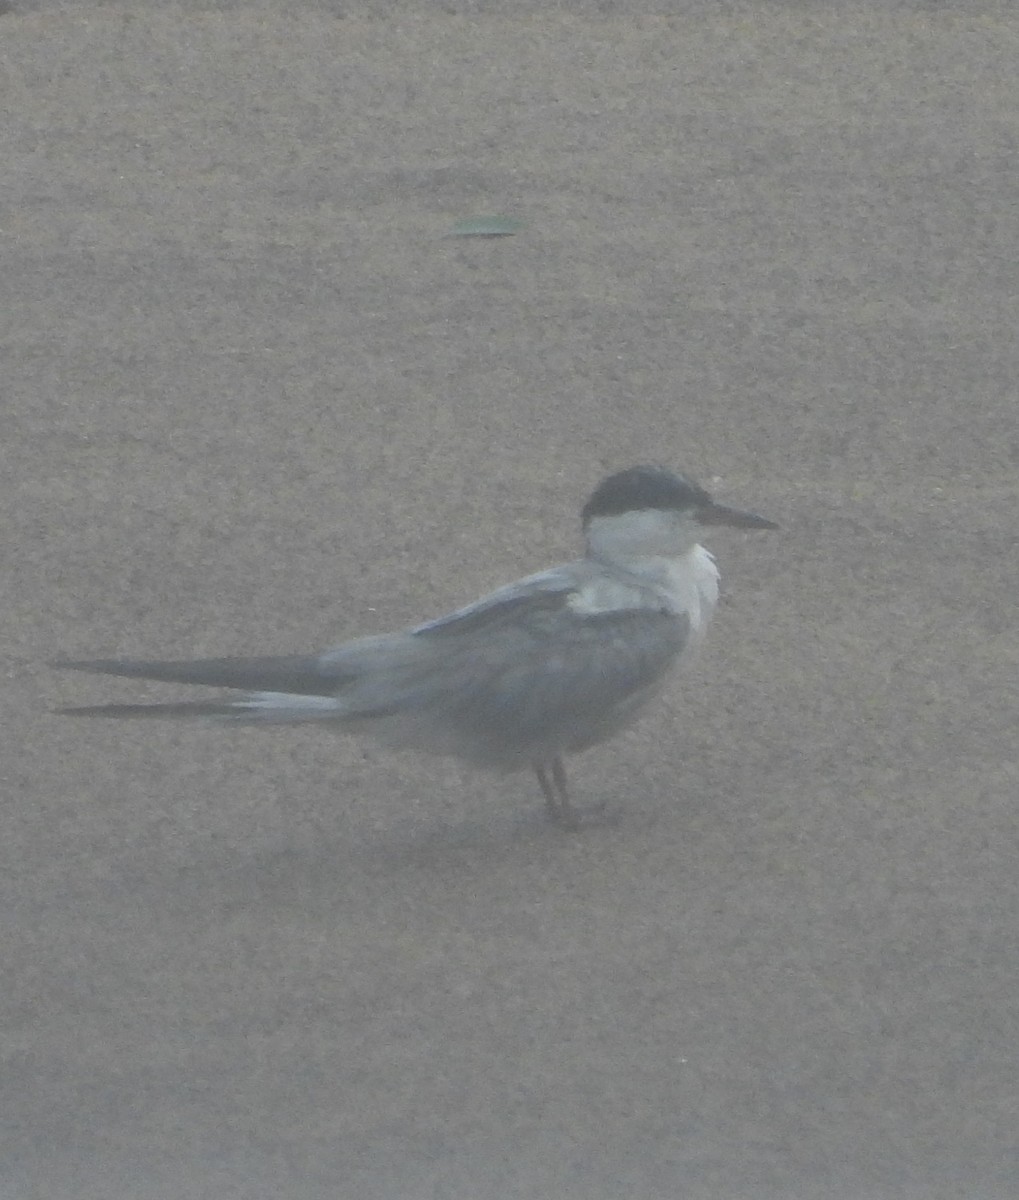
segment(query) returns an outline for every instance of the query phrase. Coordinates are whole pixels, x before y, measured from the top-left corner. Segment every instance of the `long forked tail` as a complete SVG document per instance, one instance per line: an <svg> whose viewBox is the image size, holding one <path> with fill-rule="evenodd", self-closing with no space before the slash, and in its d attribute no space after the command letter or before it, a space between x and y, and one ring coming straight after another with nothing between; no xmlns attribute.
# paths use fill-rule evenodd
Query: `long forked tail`
<svg viewBox="0 0 1019 1200"><path fill-rule="evenodd" d="M51 711L56 715L120 718L151 717L178 718L200 717L229 719L235 716L236 705L229 702L179 702L175 703L131 704L114 704L59 707Z"/></svg>
<svg viewBox="0 0 1019 1200"><path fill-rule="evenodd" d="M351 676L320 655L185 660L181 661L121 660L57 661L55 667L110 675L243 690L246 694L233 699L225 698L191 701L70 706L54 710L60 715L118 718L206 719L236 723L287 724L343 718L346 705L336 697Z"/></svg>
<svg viewBox="0 0 1019 1200"><path fill-rule="evenodd" d="M316 696L333 696L347 679L325 656L317 655L240 657L169 661L103 659L99 660L58 660L50 664L56 668L135 678L237 689L253 692L289 693Z"/></svg>
<svg viewBox="0 0 1019 1200"><path fill-rule="evenodd" d="M291 724L342 719L344 712L341 702L331 697L265 692L246 696L236 700L165 702L141 704L111 704L61 707L52 711L58 715L117 718L203 719L253 724Z"/></svg>

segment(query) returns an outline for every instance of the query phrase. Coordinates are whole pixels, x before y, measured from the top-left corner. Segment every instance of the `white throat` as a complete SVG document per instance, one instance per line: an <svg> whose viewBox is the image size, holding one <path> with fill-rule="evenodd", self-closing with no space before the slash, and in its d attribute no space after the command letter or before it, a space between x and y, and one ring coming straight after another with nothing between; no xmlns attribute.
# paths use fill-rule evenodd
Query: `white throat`
<svg viewBox="0 0 1019 1200"><path fill-rule="evenodd" d="M717 602L719 575L712 556L697 540L697 528L692 514L647 510L591 519L586 530L588 555L610 567L636 577L658 589L673 610L687 614L694 634L703 631Z"/></svg>
<svg viewBox="0 0 1019 1200"><path fill-rule="evenodd" d="M689 554L697 544L698 530L692 514L650 509L607 516L596 516L589 521L586 531L588 554L592 557L613 565L625 565L637 560L653 558L677 559Z"/></svg>

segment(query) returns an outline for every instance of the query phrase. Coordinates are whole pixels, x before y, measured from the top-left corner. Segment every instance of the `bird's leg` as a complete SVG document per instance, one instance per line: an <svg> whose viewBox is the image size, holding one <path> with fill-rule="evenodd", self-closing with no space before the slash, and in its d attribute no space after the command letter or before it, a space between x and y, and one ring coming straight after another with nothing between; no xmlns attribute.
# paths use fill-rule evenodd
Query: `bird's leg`
<svg viewBox="0 0 1019 1200"><path fill-rule="evenodd" d="M535 771L545 799L547 811L549 818L567 827L575 828L579 823L576 814L569 801L566 773L561 757L556 756L550 764L542 763L535 763Z"/></svg>
<svg viewBox="0 0 1019 1200"><path fill-rule="evenodd" d="M577 816L570 803L565 768L561 757L556 756L552 764L552 777L554 785L559 797L560 818L564 824L577 824Z"/></svg>
<svg viewBox="0 0 1019 1200"><path fill-rule="evenodd" d="M534 769L545 799L546 809L550 819L555 819L558 809L558 800L544 763L535 763Z"/></svg>

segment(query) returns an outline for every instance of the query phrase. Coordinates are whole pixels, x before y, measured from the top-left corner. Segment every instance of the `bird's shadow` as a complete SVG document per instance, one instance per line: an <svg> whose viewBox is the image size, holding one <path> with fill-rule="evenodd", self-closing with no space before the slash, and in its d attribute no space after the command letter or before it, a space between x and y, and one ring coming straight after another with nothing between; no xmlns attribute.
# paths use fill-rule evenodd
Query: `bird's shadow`
<svg viewBox="0 0 1019 1200"><path fill-rule="evenodd" d="M488 878L519 861L521 870L550 870L579 854L586 856L605 833L618 833L624 822L624 807L611 801L579 808L577 827L564 828L539 809L513 816L500 815L447 821L415 815L381 829L352 828L350 823L305 825L292 839L249 852L242 848L205 851L189 861L124 877L122 881L134 899L186 920L245 908L296 909L309 913L347 912L389 903L401 894L411 894L420 888L459 891L468 880Z"/></svg>

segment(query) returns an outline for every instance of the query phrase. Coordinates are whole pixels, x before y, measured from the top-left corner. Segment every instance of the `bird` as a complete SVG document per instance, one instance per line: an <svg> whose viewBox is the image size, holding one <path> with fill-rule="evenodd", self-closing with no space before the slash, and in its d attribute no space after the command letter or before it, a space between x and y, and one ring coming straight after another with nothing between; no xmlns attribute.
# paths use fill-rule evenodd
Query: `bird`
<svg viewBox="0 0 1019 1200"><path fill-rule="evenodd" d="M719 574L713 555L698 542L705 529L725 525L747 530L777 530L775 521L718 503L692 479L659 466L637 465L611 474L599 483L580 512L585 552L577 560L522 578L444 616L395 633L362 637L315 654L178 660L60 660L51 665L73 670L235 690L224 698L141 704L104 704L55 709L63 715L121 718L201 718L226 723L270 726L308 723L379 738L384 744L453 757L494 771L534 770L550 820L575 829L580 819L570 797L564 760L628 728L660 693L675 668L702 640L719 596Z"/></svg>

